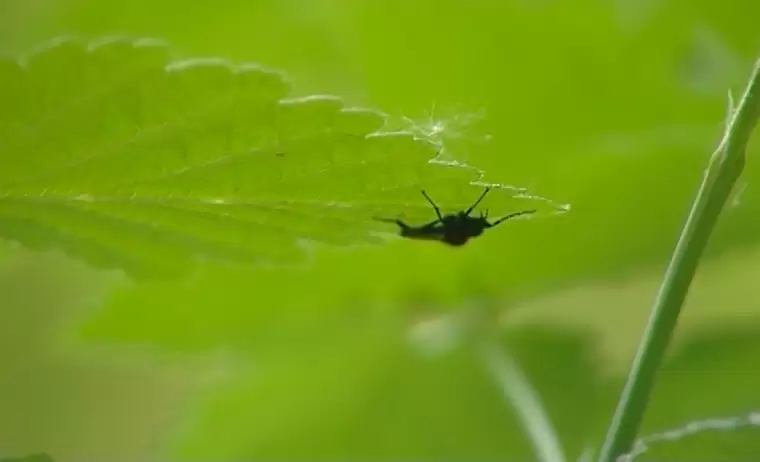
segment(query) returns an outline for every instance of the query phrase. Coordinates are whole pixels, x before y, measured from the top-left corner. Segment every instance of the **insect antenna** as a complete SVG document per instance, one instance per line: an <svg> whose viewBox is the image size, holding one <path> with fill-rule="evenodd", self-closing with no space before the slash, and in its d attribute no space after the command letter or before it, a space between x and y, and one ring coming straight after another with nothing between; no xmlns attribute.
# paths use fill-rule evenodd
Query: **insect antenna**
<svg viewBox="0 0 760 462"><path fill-rule="evenodd" d="M469 215L474 209L484 198L487 195L491 188L487 187L481 195L475 202L472 206L471 206L465 211L465 215Z"/></svg>
<svg viewBox="0 0 760 462"><path fill-rule="evenodd" d="M506 220L519 216L528 214L532 214L536 212L536 210L526 210L524 211L516 212L503 217L499 219L492 223L488 223L487 227L490 228L496 226Z"/></svg>

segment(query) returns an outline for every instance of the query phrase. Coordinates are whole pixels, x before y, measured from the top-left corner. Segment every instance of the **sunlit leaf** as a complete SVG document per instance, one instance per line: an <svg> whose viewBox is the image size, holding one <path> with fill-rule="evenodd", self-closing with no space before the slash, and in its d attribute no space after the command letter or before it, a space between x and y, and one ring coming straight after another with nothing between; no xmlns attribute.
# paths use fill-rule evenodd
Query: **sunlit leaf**
<svg viewBox="0 0 760 462"><path fill-rule="evenodd" d="M251 64L233 65L218 59L173 60L167 47L155 41L110 39L86 44L61 39L19 61L2 61L0 71L0 235L32 247L58 247L98 265L124 269L136 274L174 272L198 258L237 263L296 261L301 255L304 240L342 244L372 241L371 230L395 231L372 221L372 216L401 214L413 200L419 210L430 206L418 197L421 187L455 189L456 205L465 204L478 190L466 186L481 176L474 168L436 161L439 145L408 132L382 132L386 117L376 111L345 107L339 98L328 96L288 98L290 88L282 75Z"/></svg>

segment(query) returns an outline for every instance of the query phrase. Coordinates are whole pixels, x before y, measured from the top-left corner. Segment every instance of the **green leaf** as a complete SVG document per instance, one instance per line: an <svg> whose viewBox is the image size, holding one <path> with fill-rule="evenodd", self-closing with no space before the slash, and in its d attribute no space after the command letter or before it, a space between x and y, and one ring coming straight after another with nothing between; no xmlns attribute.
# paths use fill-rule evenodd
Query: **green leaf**
<svg viewBox="0 0 760 462"><path fill-rule="evenodd" d="M502 460L509 458L528 460L534 457L531 446L510 405L503 402L502 391L489 374L472 345L467 343L440 351L409 348L405 338L408 331L397 325L376 323L316 345L310 350L257 360L255 369L225 386L209 391L190 418L183 423L169 449L172 460L322 460ZM594 401L592 370L586 363L589 348L575 335L560 331L561 340L548 339L545 332L527 332L515 341L518 361L522 364L523 355L533 356L525 347L541 347L544 370L533 369L527 373L530 382L548 377L561 379L545 384L540 391L549 395L553 403L564 399L565 408L579 411L574 422L560 421L561 429L573 437L584 428L592 414L587 411ZM404 326L409 329L421 327L421 323Z"/></svg>
<svg viewBox="0 0 760 462"><path fill-rule="evenodd" d="M1 458L0 462L53 462L53 458L49 455L45 453L40 453L36 454L32 454L27 456L10 458Z"/></svg>
<svg viewBox="0 0 760 462"><path fill-rule="evenodd" d="M303 242L314 241L341 245L379 240L372 231L396 231L373 221L372 216L416 215L428 221L433 213L418 191L423 187L450 206L465 207L480 191L466 185L479 179L482 172L467 166L438 159L440 145L407 132L382 131L387 118L376 111L346 107L337 97L317 95L288 99L289 86L281 74L250 64L233 65L218 59L172 60L167 46L152 40L107 39L86 44L61 39L21 60L0 63L0 217L0 235L32 247L59 247L96 265L125 269L135 275L172 274L198 259L240 263L296 261L303 256Z"/></svg>
<svg viewBox="0 0 760 462"><path fill-rule="evenodd" d="M155 442L167 437L166 416L181 410L195 391L208 384L215 370L202 360L182 365L161 360L157 363L139 355L116 356L107 352L83 348L71 336L67 328L102 299L105 292L123 278L90 269L58 253L38 253L16 248L0 266L0 361L3 367L0 389L2 416L0 422L0 458L18 456L17 462L51 462L36 453L47 453L58 462L73 460L112 461L117 454L122 460L144 460L152 457Z"/></svg>

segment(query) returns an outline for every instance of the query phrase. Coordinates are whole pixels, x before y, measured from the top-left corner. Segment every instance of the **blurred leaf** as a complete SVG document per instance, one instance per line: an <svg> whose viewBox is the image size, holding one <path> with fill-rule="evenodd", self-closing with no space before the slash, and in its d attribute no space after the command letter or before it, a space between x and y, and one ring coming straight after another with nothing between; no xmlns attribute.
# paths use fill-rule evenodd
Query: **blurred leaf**
<svg viewBox="0 0 760 462"><path fill-rule="evenodd" d="M298 350L285 357L259 359L250 373L236 382L213 391L202 401L200 409L178 434L170 458L176 460L290 460L297 459L320 460L436 460L475 459L479 460L532 459L532 449L509 404L504 401L498 384L494 382L469 343L433 353L425 349L412 348L403 336L414 326L376 323L314 346L311 351ZM543 380L546 373L563 379L552 386L551 404L557 404L561 391L567 405L577 411L574 430L568 421L561 422L560 431L568 430L568 439L574 442L592 414L582 412L593 402L593 378L586 369L571 367L584 362L583 342L566 333L560 341L526 331L515 344L540 348L544 355L543 371L532 368L527 378L532 382ZM545 381L539 391L548 392Z"/></svg>
<svg viewBox="0 0 760 462"><path fill-rule="evenodd" d="M380 133L385 117L373 111L345 108L338 98L322 96L283 100L289 90L282 76L253 65L230 66L225 61L200 59L168 62L168 48L154 41L109 39L85 45L61 40L19 62L3 61L0 70L1 127L0 140L3 168L0 174L0 234L33 247L56 246L98 265L121 268L138 274L169 272L188 267L193 258L238 262L298 260L301 240L313 240L341 244L371 240L369 229L384 229L370 220L374 216L399 214L412 199L430 215L429 206L419 196L419 189L440 186L459 190L480 177L476 169L433 161L437 145L405 133ZM460 192L461 204L471 199Z"/></svg>
<svg viewBox="0 0 760 462"><path fill-rule="evenodd" d="M54 462L53 458L49 454L43 453L39 453L22 457L8 458L0 458L0 462Z"/></svg>
<svg viewBox="0 0 760 462"><path fill-rule="evenodd" d="M89 269L56 252L39 253L16 249L0 266L0 362L4 370L0 377L0 457L46 451L58 462L91 460L113 462L151 459L157 442L171 432L166 422L181 414L195 390L208 383L216 371L196 358L185 361L168 361L155 357L147 358L134 350L118 356L106 351L80 347L69 335L71 324L102 300L104 292L113 287L114 275Z"/></svg>
<svg viewBox="0 0 760 462"><path fill-rule="evenodd" d="M344 394L354 406L365 376L372 376L370 347L345 337L379 323L405 322L418 311L457 311L474 296L486 291L505 304L563 286L579 286L590 278L610 279L639 265L658 266L671 247L705 160L721 130L727 88L744 82L745 61L755 55L757 6L744 1L637 2L632 0L466 2L442 1L267 0L255 2L232 0L206 4L168 0L139 0L123 3L71 0L34 2L10 1L26 5L30 20L0 28L1 34L15 33L14 45L69 31L97 36L123 30L168 38L179 50L255 61L286 70L297 79L294 95L329 91L370 107L424 119L413 132L430 137L431 128L439 129L448 155L483 168L486 180L531 185L531 190L572 203L574 212L556 220L535 220L488 234L461 251L411 242L392 242L382 247L318 248L312 266L271 270L205 264L191 280L130 286L116 295L106 309L95 312L84 329L89 339L164 347L186 353L232 346L272 362L251 376L210 398L187 432L199 440L180 443L179 453L250 454L265 448L283 451L292 443L300 455L321 444L310 437L324 437L321 455L377 448L383 440L398 449L405 440L411 453L430 452L460 440L447 418L421 418L414 439L399 432L384 439L382 418L362 432L363 412L336 411ZM589 373L584 364L526 340L521 358L572 449L583 445L589 388L605 423L621 383L591 388L592 377L574 377L573 368ZM471 441L503 447L522 434L479 401L481 389L457 375L471 369L442 366L434 384L407 391L403 386L389 387L389 400L402 393L405 408L395 413L421 415L430 389L461 380L463 386L442 390L439 395L477 402L456 419L486 436ZM760 237L758 170L750 165L746 187L718 231L709 254L742 248ZM681 385L669 397L655 431L692 418L690 397L678 401ZM429 192L449 210L465 204L479 190L439 184ZM410 191L387 211L423 221L432 217L416 191ZM585 313L605 311L609 331L631 330L629 304L622 300ZM593 293L581 302L569 297L561 309L568 317L577 316L579 305L600 305ZM320 390L307 388L304 383L346 385L338 392L326 387L325 399L335 407L320 407ZM275 422L278 431L246 443L250 433L267 430L259 422ZM484 207L514 209L503 193ZM464 443L451 454L488 453L488 448L467 449ZM348 379L320 377L320 371L341 371ZM346 241L362 242L365 229L355 229ZM410 360L413 377L431 370ZM519 438L514 453L529 454L527 444ZM333 355L326 345L334 340L341 345ZM4 26L19 16L0 14ZM375 446L368 439L375 430L381 436ZM483 114L474 128L469 113ZM715 384L712 391L719 397L725 383ZM617 282L600 290L615 293ZM360 442L351 447L350 437L356 433ZM495 391L487 405L497 407ZM160 261L152 254L141 263ZM277 420L278 412L294 421Z"/></svg>

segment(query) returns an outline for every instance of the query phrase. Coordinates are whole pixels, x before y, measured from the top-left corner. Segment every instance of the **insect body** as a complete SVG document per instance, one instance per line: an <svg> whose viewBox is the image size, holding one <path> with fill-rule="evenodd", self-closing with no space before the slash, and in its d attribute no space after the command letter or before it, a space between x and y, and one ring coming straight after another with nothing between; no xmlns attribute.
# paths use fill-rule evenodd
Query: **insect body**
<svg viewBox="0 0 760 462"><path fill-rule="evenodd" d="M400 227L400 236L412 239L429 240L437 240L452 246L462 246L470 239L481 235L485 229L494 227L506 220L522 215L535 213L535 210L529 210L513 213L492 222L487 221L488 209L481 213L479 217L473 217L469 215L491 189L487 187L480 197L467 209L453 214L441 215L440 210L423 189L422 194L432 206L437 216L436 220L420 226L411 226L398 219L374 218L379 221L394 223Z"/></svg>

